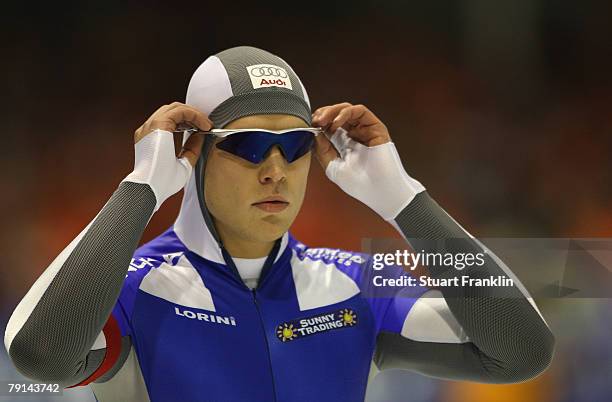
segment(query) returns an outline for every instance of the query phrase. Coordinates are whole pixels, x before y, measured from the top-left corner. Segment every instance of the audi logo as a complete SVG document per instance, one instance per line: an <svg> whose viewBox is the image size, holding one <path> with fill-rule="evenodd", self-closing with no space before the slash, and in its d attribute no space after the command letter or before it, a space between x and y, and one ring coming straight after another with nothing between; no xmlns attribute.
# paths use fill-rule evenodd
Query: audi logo
<svg viewBox="0 0 612 402"><path fill-rule="evenodd" d="M255 77L270 76L282 78L287 78L288 76L284 69L277 67L273 67L255 67L250 70L250 74Z"/></svg>

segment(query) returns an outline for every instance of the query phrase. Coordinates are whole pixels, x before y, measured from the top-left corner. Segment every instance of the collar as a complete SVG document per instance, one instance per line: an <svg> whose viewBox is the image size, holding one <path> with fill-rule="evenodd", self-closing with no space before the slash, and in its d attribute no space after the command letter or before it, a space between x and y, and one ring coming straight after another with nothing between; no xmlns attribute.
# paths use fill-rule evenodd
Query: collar
<svg viewBox="0 0 612 402"><path fill-rule="evenodd" d="M190 177L184 189L184 193L179 214L174 223L173 229L180 241L191 251L208 260L225 265L225 261L221 250L209 229L205 221L199 202L195 180L195 169L193 169ZM278 253L275 259L274 263L278 260L285 250L289 242L289 233L287 230L283 235Z"/></svg>

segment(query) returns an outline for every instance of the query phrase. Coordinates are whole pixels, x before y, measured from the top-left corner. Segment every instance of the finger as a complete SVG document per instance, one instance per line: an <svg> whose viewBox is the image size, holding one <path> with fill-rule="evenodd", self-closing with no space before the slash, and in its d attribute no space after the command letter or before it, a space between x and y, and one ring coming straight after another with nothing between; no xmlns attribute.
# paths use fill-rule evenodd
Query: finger
<svg viewBox="0 0 612 402"><path fill-rule="evenodd" d="M172 132L176 131L179 124L183 122L187 122L203 131L208 131L212 125L211 121L199 111L190 109L186 107L178 106L178 107L168 110L162 115L151 121L149 125L145 127L147 132L155 129L159 129Z"/></svg>
<svg viewBox="0 0 612 402"><path fill-rule="evenodd" d="M380 121L368 108L360 104L358 105L352 105L341 110L338 114L332 121L329 128L330 132L335 132L336 128L342 127L349 131L349 129L357 127L368 127L378 123L380 123Z"/></svg>
<svg viewBox="0 0 612 402"><path fill-rule="evenodd" d="M325 109L326 109L330 106L324 106L316 109L312 114L313 120L317 120Z"/></svg>
<svg viewBox="0 0 612 402"><path fill-rule="evenodd" d="M315 156L321 165L324 170L326 170L329 163L340 156L338 152L335 148L331 142L324 134L320 134L315 137Z"/></svg>
<svg viewBox="0 0 612 402"><path fill-rule="evenodd" d="M313 124L317 123L319 127L324 127L330 123L338 114L341 110L352 105L347 102L337 104L323 107L316 110L313 116Z"/></svg>
<svg viewBox="0 0 612 402"><path fill-rule="evenodd" d="M177 101L175 101L168 105L170 107L167 109L172 109L179 106L184 106L186 105L182 103Z"/></svg>
<svg viewBox="0 0 612 402"><path fill-rule="evenodd" d="M330 105L320 107L313 112L313 115L318 116L324 116L327 112L335 110L338 110L348 106L351 106L351 103L347 102L341 102L341 103Z"/></svg>
<svg viewBox="0 0 612 402"><path fill-rule="evenodd" d="M134 143L138 142L147 135L151 133L154 129L154 127L153 129L148 121L147 121L135 131L134 136Z"/></svg>
<svg viewBox="0 0 612 402"><path fill-rule="evenodd" d="M175 107L178 102L174 102L170 104L165 104L160 107L154 112L151 115L151 117L155 116L166 110L170 108Z"/></svg>
<svg viewBox="0 0 612 402"><path fill-rule="evenodd" d="M206 114L202 112L198 109L190 105L186 105L185 103L184 107L192 110L197 114L203 116L209 125L208 128L203 129L205 130L209 130L214 127L214 123L213 122Z"/></svg>
<svg viewBox="0 0 612 402"><path fill-rule="evenodd" d="M175 126L173 129L181 122L187 122L195 126L199 129L203 131L207 131L211 129L213 125L212 121L208 117L198 110L192 107L185 105L180 106L168 111L166 115L167 118L174 122Z"/></svg>
<svg viewBox="0 0 612 402"><path fill-rule="evenodd" d="M344 126L349 126L348 122L352 117L352 111L355 108L351 106L340 110L330 123L327 129L330 133L335 133L338 128Z"/></svg>
<svg viewBox="0 0 612 402"><path fill-rule="evenodd" d="M134 141L135 143L139 141L144 135L143 131L148 127L153 119L165 110L171 106L171 105L166 104L161 106L156 110L156 111L151 114L139 128L135 130L134 137Z"/></svg>
<svg viewBox="0 0 612 402"><path fill-rule="evenodd" d="M143 125L147 125L151 123L150 122L157 118L161 115L166 111L172 108L177 106L180 102L174 102L171 104L167 104L163 105L150 115Z"/></svg>
<svg viewBox="0 0 612 402"><path fill-rule="evenodd" d="M157 128L167 130L172 127L172 121L166 121L166 123L160 124L153 124L154 121L158 123L161 121L168 120L163 118L164 113L177 107L184 104L177 102L173 102L173 103L160 106L156 111L152 113L149 117L139 128L135 130L134 135L134 143L137 143L139 141L152 131Z"/></svg>
<svg viewBox="0 0 612 402"><path fill-rule="evenodd" d="M139 128L135 130L133 137L134 143L136 143L141 139L142 135L142 133L141 135L144 125L144 124L139 127Z"/></svg>
<svg viewBox="0 0 612 402"><path fill-rule="evenodd" d="M164 105L158 109L159 110L155 112L154 115L158 115L173 109L182 105L184 105L180 102L176 101L169 104Z"/></svg>
<svg viewBox="0 0 612 402"><path fill-rule="evenodd" d="M335 133L337 129L341 127L346 130L349 137L363 144L370 146L389 141L387 131L383 124L368 108L363 105L353 105L341 110L338 115L330 124L328 128L329 132Z"/></svg>
<svg viewBox="0 0 612 402"><path fill-rule="evenodd" d="M191 165L195 167L197 161L200 156L205 134L201 133L195 133L190 136L187 140L181 151L178 156L179 158L184 156L188 159Z"/></svg>

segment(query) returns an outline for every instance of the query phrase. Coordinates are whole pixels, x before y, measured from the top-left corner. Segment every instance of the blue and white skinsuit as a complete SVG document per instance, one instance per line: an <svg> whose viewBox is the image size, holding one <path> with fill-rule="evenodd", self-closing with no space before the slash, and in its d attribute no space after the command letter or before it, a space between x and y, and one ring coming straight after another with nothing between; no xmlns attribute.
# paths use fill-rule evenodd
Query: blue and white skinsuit
<svg viewBox="0 0 612 402"><path fill-rule="evenodd" d="M533 377L549 366L555 341L544 319L522 285L501 261L455 222L427 193L422 185L405 173L393 142L369 148L350 140L342 131L334 142L344 157L330 163L325 173L346 192L366 204L399 231L417 251L486 253L484 267L460 272L478 279L502 274L516 280L504 297L495 297L499 288L477 288L479 297L470 297L475 288L452 287L436 289L420 287L377 288L371 284L374 275L395 278L410 275L395 265L376 272L371 255L332 248L309 248L286 231L267 258L253 260L233 258L216 242L201 213L192 166L174 157L172 135L158 129L137 143L135 170L123 180L99 213L48 267L17 306L6 329L5 345L16 368L25 376L38 381L60 382L64 387L90 385L98 401L363 401L373 361L378 369L405 368L436 377L497 383L523 381ZM136 249L146 225L164 201L186 184L180 213L173 225L158 237ZM440 279L458 276L458 270L428 267ZM376 177L353 173L357 171L384 172ZM439 248L440 239L462 239Z"/></svg>

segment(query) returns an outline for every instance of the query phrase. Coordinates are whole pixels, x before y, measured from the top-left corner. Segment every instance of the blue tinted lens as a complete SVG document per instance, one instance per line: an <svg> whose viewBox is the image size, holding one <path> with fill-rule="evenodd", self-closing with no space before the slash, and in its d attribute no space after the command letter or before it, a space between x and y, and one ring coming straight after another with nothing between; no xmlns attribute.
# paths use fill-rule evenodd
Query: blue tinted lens
<svg viewBox="0 0 612 402"><path fill-rule="evenodd" d="M264 160L269 149L275 145L279 146L286 160L290 163L296 160L307 153L311 148L314 141L314 135L311 131L297 130L281 134L277 134L261 131L254 130L252 131L235 133L230 135L216 144L217 148L221 149L256 164L260 163Z"/></svg>

